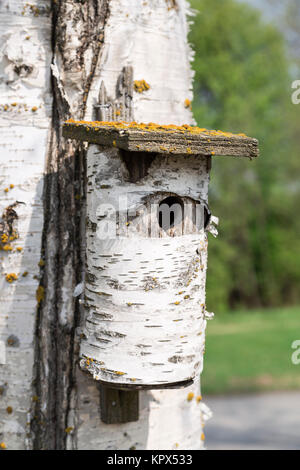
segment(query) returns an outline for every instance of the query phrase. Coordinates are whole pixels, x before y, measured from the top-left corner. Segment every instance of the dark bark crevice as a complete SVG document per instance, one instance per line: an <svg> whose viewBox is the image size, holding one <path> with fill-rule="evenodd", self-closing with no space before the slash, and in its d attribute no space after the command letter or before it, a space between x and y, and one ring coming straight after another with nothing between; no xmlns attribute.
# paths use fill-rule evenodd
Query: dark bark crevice
<svg viewBox="0 0 300 470"><path fill-rule="evenodd" d="M33 409L31 426L34 449L67 449L67 436L71 437L72 447L76 449L76 429L71 429L69 416L74 406L74 394L76 395L75 369L78 356L76 330L80 318L79 303L72 295L75 285L82 281L84 266L84 238L83 223L85 207L85 168L86 148L84 144L67 141L62 137L61 122L69 117L69 107L63 96L56 77L52 76L53 111L44 182L44 222L42 242L42 253L43 263L40 283L42 295L37 310L35 345L35 364L33 390ZM66 14L66 2L60 0L53 3L53 26L52 43L54 64L58 53L64 59L67 48L66 25L69 20L77 22L78 14L84 15L86 19L80 32L81 47L77 51L78 55L76 63L63 60L63 67L67 74L83 62L83 54L89 46L93 54L91 69L87 72L82 67L82 93L78 92L77 98L80 103L75 118L80 119L84 118L87 99L96 69L104 38L104 28L109 12L109 0L89 0L83 3L74 1L74 12Z"/></svg>

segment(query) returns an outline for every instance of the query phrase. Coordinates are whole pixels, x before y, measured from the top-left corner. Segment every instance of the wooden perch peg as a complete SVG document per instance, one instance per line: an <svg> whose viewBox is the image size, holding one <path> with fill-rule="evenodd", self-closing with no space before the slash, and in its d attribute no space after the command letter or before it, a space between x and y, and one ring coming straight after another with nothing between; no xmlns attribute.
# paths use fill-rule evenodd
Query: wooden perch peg
<svg viewBox="0 0 300 470"><path fill-rule="evenodd" d="M126 391L109 388L100 384L100 397L101 419L105 424L114 424L138 421L139 417L139 391Z"/></svg>

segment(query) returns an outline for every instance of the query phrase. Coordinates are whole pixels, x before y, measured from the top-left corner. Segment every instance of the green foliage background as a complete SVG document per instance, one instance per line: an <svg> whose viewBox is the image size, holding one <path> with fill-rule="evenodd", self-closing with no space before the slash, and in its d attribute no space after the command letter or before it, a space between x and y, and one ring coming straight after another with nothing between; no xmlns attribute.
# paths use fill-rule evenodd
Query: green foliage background
<svg viewBox="0 0 300 470"><path fill-rule="evenodd" d="M276 27L265 22L258 11L235 0L191 0L192 7L198 11L189 37L195 51L194 67L195 71L193 108L195 119L200 127L236 132L243 132L260 140L261 157L254 161L224 157L214 157L210 190L210 207L214 215L220 217L219 237L215 240L210 237L209 246L209 262L207 288L208 308L218 312L232 309L288 305L300 303L300 232L299 211L300 199L299 171L300 167L299 148L300 108L291 103L291 69L295 73L296 61L289 52L283 35Z"/></svg>

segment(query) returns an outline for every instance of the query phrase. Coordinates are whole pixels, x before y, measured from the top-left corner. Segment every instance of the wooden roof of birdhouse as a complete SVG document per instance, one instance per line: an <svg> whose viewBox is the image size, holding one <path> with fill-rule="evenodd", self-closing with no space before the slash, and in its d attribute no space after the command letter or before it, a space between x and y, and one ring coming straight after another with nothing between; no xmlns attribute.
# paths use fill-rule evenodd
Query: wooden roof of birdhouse
<svg viewBox="0 0 300 470"><path fill-rule="evenodd" d="M226 132L209 130L187 125L178 126L172 125L161 125L152 123L146 124L133 122L129 122L75 121L71 119L64 123L63 128L63 136L81 141L108 146L114 146L128 151L137 152L152 152L164 154L193 154L207 156L215 155L219 156L256 157L259 155L258 140L253 138L248 137L244 134L234 134Z"/></svg>

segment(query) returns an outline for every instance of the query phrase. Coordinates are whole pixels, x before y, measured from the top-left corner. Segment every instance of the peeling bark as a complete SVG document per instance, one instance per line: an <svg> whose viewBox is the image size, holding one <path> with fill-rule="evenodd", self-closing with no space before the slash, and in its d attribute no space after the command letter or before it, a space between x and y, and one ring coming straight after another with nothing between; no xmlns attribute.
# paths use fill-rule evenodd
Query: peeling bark
<svg viewBox="0 0 300 470"><path fill-rule="evenodd" d="M4 391L0 396L0 441L5 443L8 449L22 449L30 447L30 419L29 414L33 398L32 387L32 373L34 358L33 344L36 309L36 292L39 282L39 264L41 257L41 238L43 222L43 178L45 151L48 139L48 129L51 115L52 101L50 86L51 37L50 1L45 1L37 14L35 10L26 7L22 0L5 0L0 3L0 133L1 149L0 210L4 223L4 233L11 236L13 230L17 236L5 243L0 253L1 262L0 283L0 340L6 347L6 364L0 364L0 386ZM11 225L11 216L13 210L16 216Z"/></svg>
<svg viewBox="0 0 300 470"><path fill-rule="evenodd" d="M63 132L64 136L82 141L86 141L102 145L113 146L132 152L136 152L168 154L182 154L208 156L217 155L254 158L258 156L259 152L257 139L249 138L243 134L235 134L219 131L211 131L193 126L175 126L167 127L135 124L131 127L126 123L121 123L119 126L110 122L103 124L97 121L91 122L75 121L71 120L64 123Z"/></svg>

